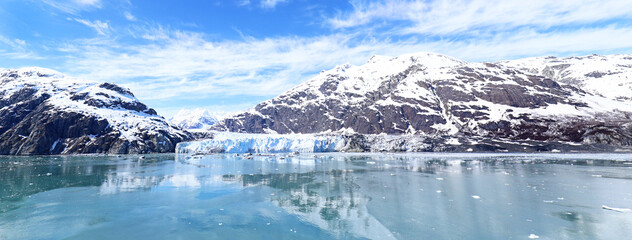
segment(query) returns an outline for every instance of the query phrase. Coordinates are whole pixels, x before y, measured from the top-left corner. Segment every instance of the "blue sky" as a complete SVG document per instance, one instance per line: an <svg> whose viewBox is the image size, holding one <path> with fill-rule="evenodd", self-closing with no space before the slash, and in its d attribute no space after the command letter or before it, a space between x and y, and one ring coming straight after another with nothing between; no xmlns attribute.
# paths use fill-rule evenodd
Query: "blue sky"
<svg viewBox="0 0 632 240"><path fill-rule="evenodd" d="M0 68L35 66L50 68L81 79L114 82L130 88L140 100L155 108L159 113L168 117L182 108L205 108L211 111L238 112L279 94L310 78L320 71L345 63L360 65L376 54L393 56L422 51L436 52L469 61L491 61L536 56L562 56L596 54L632 54L632 1L622 0L533 0L529 1L487 0L408 1L404 0L321 0L317 1L299 0L142 0L3 0L0 4Z"/></svg>

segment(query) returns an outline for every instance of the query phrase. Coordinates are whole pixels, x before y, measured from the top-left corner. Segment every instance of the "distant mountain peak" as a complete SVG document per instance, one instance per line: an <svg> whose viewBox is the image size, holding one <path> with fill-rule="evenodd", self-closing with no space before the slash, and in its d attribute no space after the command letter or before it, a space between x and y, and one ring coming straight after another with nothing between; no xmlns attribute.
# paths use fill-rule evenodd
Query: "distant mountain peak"
<svg viewBox="0 0 632 240"><path fill-rule="evenodd" d="M207 130L216 123L224 117L228 115L228 113L217 112L211 113L207 109L199 108L193 109L182 109L172 117L168 120L173 124L183 129L194 131L203 131Z"/></svg>

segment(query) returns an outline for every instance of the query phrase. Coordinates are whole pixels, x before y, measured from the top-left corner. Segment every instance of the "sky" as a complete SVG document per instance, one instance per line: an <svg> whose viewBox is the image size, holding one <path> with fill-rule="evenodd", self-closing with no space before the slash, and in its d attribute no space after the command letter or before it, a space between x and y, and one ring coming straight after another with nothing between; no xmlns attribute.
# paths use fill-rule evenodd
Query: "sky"
<svg viewBox="0 0 632 240"><path fill-rule="evenodd" d="M395 56L418 52L435 52L468 61L495 61L537 56L572 56L594 54L632 54L632 0L437 0L421 1L399 0L223 0L0 0L0 68L14 68L36 66L53 69L82 80L112 82L130 88L140 100L168 118L181 109L202 108L214 112L239 112L272 98L311 78L321 71L343 64L362 65L373 55Z"/></svg>

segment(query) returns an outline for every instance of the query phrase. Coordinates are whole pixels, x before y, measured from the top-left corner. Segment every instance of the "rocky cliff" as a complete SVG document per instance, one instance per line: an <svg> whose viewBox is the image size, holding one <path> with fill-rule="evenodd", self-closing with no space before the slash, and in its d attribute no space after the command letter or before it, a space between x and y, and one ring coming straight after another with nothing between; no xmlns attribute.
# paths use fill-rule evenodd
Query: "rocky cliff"
<svg viewBox="0 0 632 240"><path fill-rule="evenodd" d="M152 109L139 101L129 90L110 83L96 83L79 81L51 70L39 68L23 68L21 69L0 69L0 154L21 155L46 154L97 153L115 153L119 154L132 153L173 152L176 144L181 141L191 139L192 135L169 124Z"/></svg>

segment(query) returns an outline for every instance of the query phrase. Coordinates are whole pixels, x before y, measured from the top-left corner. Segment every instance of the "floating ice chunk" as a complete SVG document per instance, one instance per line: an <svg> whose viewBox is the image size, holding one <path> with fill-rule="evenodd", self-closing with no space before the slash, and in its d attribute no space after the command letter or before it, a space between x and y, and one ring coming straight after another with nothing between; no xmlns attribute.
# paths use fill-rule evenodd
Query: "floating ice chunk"
<svg viewBox="0 0 632 240"><path fill-rule="evenodd" d="M436 180L443 181L445 179L443 178L438 177L437 179L436 177Z"/></svg>
<svg viewBox="0 0 632 240"><path fill-rule="evenodd" d="M475 199L480 199L480 196L476 195L472 195L472 198Z"/></svg>
<svg viewBox="0 0 632 240"><path fill-rule="evenodd" d="M618 212L632 212L632 210L627 208L619 208L609 207L605 205L602 205L602 209L615 211Z"/></svg>
<svg viewBox="0 0 632 240"><path fill-rule="evenodd" d="M539 236L534 234L531 234L527 237L530 239L539 239Z"/></svg>

